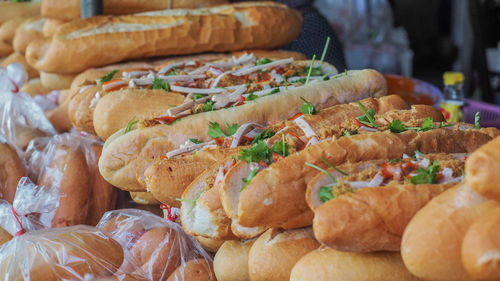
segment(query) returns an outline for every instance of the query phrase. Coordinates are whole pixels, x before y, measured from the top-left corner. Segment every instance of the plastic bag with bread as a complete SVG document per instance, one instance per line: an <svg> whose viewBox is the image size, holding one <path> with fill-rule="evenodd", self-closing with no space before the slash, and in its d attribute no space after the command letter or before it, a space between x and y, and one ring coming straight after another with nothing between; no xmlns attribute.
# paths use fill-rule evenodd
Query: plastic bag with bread
<svg viewBox="0 0 500 281"><path fill-rule="evenodd" d="M102 149L102 144L98 141L72 133L67 133L48 138L37 139L30 143L26 153L31 175L36 181L38 185L51 187L58 190L61 194L57 209L48 220L53 227L60 227L81 224L95 225L106 211L114 208L116 204L117 194L115 189L102 179L97 169L97 160Z"/></svg>
<svg viewBox="0 0 500 281"><path fill-rule="evenodd" d="M497 169L500 164L500 158L498 152L500 145L500 136L475 151L466 162L465 181L435 198L415 215L404 232L401 248L403 259L409 270L415 275L425 279L434 280L444 279L456 281L477 280L498 280L500 276L500 237L498 231L500 224L500 202L498 198L500 177Z"/></svg>
<svg viewBox="0 0 500 281"><path fill-rule="evenodd" d="M20 157L18 153L21 153L15 147L7 143L5 139L0 135L0 198L7 201L11 203L13 202L17 187L19 181L22 177L27 175L25 164L22 156Z"/></svg>
<svg viewBox="0 0 500 281"><path fill-rule="evenodd" d="M153 281L161 281L216 280L212 267L212 258L193 238L185 234L180 226L146 211L134 209L124 209L107 212L96 226L120 243L125 250L125 255L129 261L122 264L120 271L129 274L137 274L144 276Z"/></svg>

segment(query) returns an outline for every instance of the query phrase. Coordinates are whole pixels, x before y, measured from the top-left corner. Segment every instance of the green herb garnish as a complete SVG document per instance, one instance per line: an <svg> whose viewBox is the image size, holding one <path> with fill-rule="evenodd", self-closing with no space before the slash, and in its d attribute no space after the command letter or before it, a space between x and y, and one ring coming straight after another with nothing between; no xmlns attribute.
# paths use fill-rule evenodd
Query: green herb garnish
<svg viewBox="0 0 500 281"><path fill-rule="evenodd" d="M345 176L348 175L347 173L341 170L327 160L322 156L319 158L326 164L330 167L332 168L341 174Z"/></svg>
<svg viewBox="0 0 500 281"><path fill-rule="evenodd" d="M128 123L124 131L124 135L125 134L131 131L132 127L137 123L140 121L138 120L136 120L136 116L134 116Z"/></svg>
<svg viewBox="0 0 500 281"><path fill-rule="evenodd" d="M389 126L388 127L389 130L394 133L400 133L406 131L407 129L403 123L399 120L393 120Z"/></svg>
<svg viewBox="0 0 500 281"><path fill-rule="evenodd" d="M337 181L333 175L329 172L326 170L311 163L306 162L305 165L309 166L318 170L324 173L330 177L334 184L338 183L337 182Z"/></svg>
<svg viewBox="0 0 500 281"><path fill-rule="evenodd" d="M244 183L243 187L240 189L240 193L241 192L246 189L246 188L252 179L255 177L259 170L259 168L256 168L252 170L250 174L247 178L243 178L242 180Z"/></svg>
<svg viewBox="0 0 500 281"><path fill-rule="evenodd" d="M255 143L251 148L247 149L242 149L238 155L238 159L241 160L245 161L248 163L263 161L270 163L272 159L272 155L271 151L267 145L262 141Z"/></svg>
<svg viewBox="0 0 500 281"><path fill-rule="evenodd" d="M480 122L480 112L476 112L475 114L474 121L475 126L477 129L481 129Z"/></svg>
<svg viewBox="0 0 500 281"><path fill-rule="evenodd" d="M300 97L304 102L301 107L301 111L303 114L307 114L312 115L316 114L316 110L314 105L313 104L302 97Z"/></svg>
<svg viewBox="0 0 500 281"><path fill-rule="evenodd" d="M266 129L266 130L256 135L254 139L253 139L251 143L253 144L258 142L259 141L270 138L275 135L275 132L270 129Z"/></svg>
<svg viewBox="0 0 500 281"><path fill-rule="evenodd" d="M282 135L282 141L276 142L273 145L271 149L274 152L285 157L289 155L289 150L290 146L289 144L285 142L285 137L286 136Z"/></svg>
<svg viewBox="0 0 500 281"><path fill-rule="evenodd" d="M320 188L318 194L320 201L323 203L327 202L335 198L335 196L333 193L333 188L328 186L323 186L321 187Z"/></svg>
<svg viewBox="0 0 500 281"><path fill-rule="evenodd" d="M206 94L199 94L195 93L194 95L193 93L193 99L196 100L203 98L207 96Z"/></svg>
<svg viewBox="0 0 500 281"><path fill-rule="evenodd" d="M254 100L258 98L259 97L252 92L251 91L245 99L245 101L250 101Z"/></svg>
<svg viewBox="0 0 500 281"><path fill-rule="evenodd" d="M200 140L195 138L189 138L189 141L195 144L200 144L204 142Z"/></svg>
<svg viewBox="0 0 500 281"><path fill-rule="evenodd" d="M197 201L205 191L206 190L201 190L196 196L194 199L190 199L178 198L174 199L177 201L189 203L193 203L192 204L189 210L188 209L188 213L189 215L194 208L197 202Z"/></svg>
<svg viewBox="0 0 500 281"><path fill-rule="evenodd" d="M267 64L271 62L272 62L272 60L268 58L263 58L259 60L256 63L256 65L262 65Z"/></svg>
<svg viewBox="0 0 500 281"><path fill-rule="evenodd" d="M366 108L362 105L360 101L357 101L358 105L361 109L363 112L365 114L356 118L360 123L370 126L374 128L376 128L379 126L375 123L374 119L375 113L373 109L366 110Z"/></svg>
<svg viewBox="0 0 500 281"><path fill-rule="evenodd" d="M208 133L207 133L211 138L226 137L233 135L238 129L239 125L235 123L231 125L230 125L226 123L227 136L223 131L219 123L215 122L209 122L209 126Z"/></svg>
<svg viewBox="0 0 500 281"><path fill-rule="evenodd" d="M320 61L320 66L321 66L324 60L330 43L331 39L330 37L327 37L324 48L322 54Z"/></svg>
<svg viewBox="0 0 500 281"><path fill-rule="evenodd" d="M109 72L100 78L100 80L101 84L105 82L108 82L112 80L114 76L114 75L120 70L117 69L113 70Z"/></svg>
<svg viewBox="0 0 500 281"><path fill-rule="evenodd" d="M213 111L214 110L213 106L214 102L210 100L206 101L202 106L203 112Z"/></svg>
<svg viewBox="0 0 500 281"><path fill-rule="evenodd" d="M410 182L417 185L420 184L435 184L437 181L437 175L439 174L440 170L440 166L437 161L434 161L427 169L421 168L420 167L417 171L417 175L414 176L410 178Z"/></svg>
<svg viewBox="0 0 500 281"><path fill-rule="evenodd" d="M152 88L153 89L162 89L168 91L170 91L170 87L168 82L167 80L163 80L155 77L153 81Z"/></svg>
<svg viewBox="0 0 500 281"><path fill-rule="evenodd" d="M423 122L421 127L421 131L426 131L434 129L434 125L433 120L431 117L426 117Z"/></svg>
<svg viewBox="0 0 500 281"><path fill-rule="evenodd" d="M309 68L307 77L305 83L305 85L308 85L312 71L313 67L314 67L314 63L316 56L317 55L313 55L311 62L311 64Z"/></svg>

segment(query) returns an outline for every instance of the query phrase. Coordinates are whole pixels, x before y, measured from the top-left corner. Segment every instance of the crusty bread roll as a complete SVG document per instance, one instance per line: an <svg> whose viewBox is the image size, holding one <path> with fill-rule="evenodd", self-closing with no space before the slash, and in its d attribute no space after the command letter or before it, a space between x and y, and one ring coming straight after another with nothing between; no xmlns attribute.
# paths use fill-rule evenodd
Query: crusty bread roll
<svg viewBox="0 0 500 281"><path fill-rule="evenodd" d="M43 27L43 28L42 32L45 37L49 37L55 34L59 29L62 25L68 22L67 20L61 20L53 18L48 18ZM62 3L60 2L59 2L60 4Z"/></svg>
<svg viewBox="0 0 500 281"><path fill-rule="evenodd" d="M206 251L211 253L215 253L218 251L225 241L226 240L221 239L205 238L207 237L198 236L194 236L194 237Z"/></svg>
<svg viewBox="0 0 500 281"><path fill-rule="evenodd" d="M73 127L69 118L68 113L68 109L69 103L68 101L61 104L60 104L55 108L47 111L46 114L47 118L58 132L60 133L64 132L68 132Z"/></svg>
<svg viewBox="0 0 500 281"><path fill-rule="evenodd" d="M87 218L87 213L90 196L90 176L84 153L79 148L72 148L62 145L57 145L53 155L47 155L54 158L50 162L49 167L46 167L37 185L53 186L54 184L59 185L61 194L59 205L52 219L52 227L60 227L76 225L85 223Z"/></svg>
<svg viewBox="0 0 500 281"><path fill-rule="evenodd" d="M134 259L143 270L151 274L152 281L166 280L176 269L181 264L182 258L180 250L184 247L183 237L173 228L164 227L157 228L153 228L142 235L131 249L130 252Z"/></svg>
<svg viewBox="0 0 500 281"><path fill-rule="evenodd" d="M28 74L29 79L30 78L34 78L39 77L40 73L30 65L28 63L23 55L16 52L13 52L8 56L1 62L0 63L0 67L6 67L10 64L14 63L18 63L22 64Z"/></svg>
<svg viewBox="0 0 500 281"><path fill-rule="evenodd" d="M76 76L77 75L69 74L62 74L54 73L40 72L40 78L42 82L43 85L48 88L54 90L61 90L70 88L73 80Z"/></svg>
<svg viewBox="0 0 500 281"><path fill-rule="evenodd" d="M13 52L14 50L12 46L13 40L17 29L28 17L15 17L7 21L0 25L0 56L6 56Z"/></svg>
<svg viewBox="0 0 500 281"><path fill-rule="evenodd" d="M439 280L462 281L471 280L463 265L461 257L461 247L465 234L474 221L484 215L495 204L475 192L464 183L446 191L432 200L414 216L408 225L402 238L401 253L406 266L414 275L427 280Z"/></svg>
<svg viewBox="0 0 500 281"><path fill-rule="evenodd" d="M31 79L21 87L20 91L23 92L27 93L32 96L39 95L43 95L47 94L52 91L51 90L43 86L40 79L38 78L35 78Z"/></svg>
<svg viewBox="0 0 500 281"><path fill-rule="evenodd" d="M64 90L60 90L58 98L58 104L62 104L63 103L67 100L69 100L69 96L70 90L68 89Z"/></svg>
<svg viewBox="0 0 500 281"><path fill-rule="evenodd" d="M111 218L103 224L100 228L103 232L111 236L128 250L132 248L140 237L146 232L145 225L137 221L131 220L125 215L118 215Z"/></svg>
<svg viewBox="0 0 500 281"><path fill-rule="evenodd" d="M290 281L331 281L335 280L350 281L416 281L421 280L411 274L405 267L401 259L401 255L396 252L354 253L337 251L326 247L322 247L305 255L297 262L292 271Z"/></svg>
<svg viewBox="0 0 500 281"><path fill-rule="evenodd" d="M131 16L112 17L104 16L74 21L64 25L52 38L36 40L27 50L27 61L42 72L71 74L81 72L88 68L104 65L128 59L156 56L200 53L210 51L216 52L231 51L254 48L277 48L292 42L302 31L302 15L284 5L273 2L245 2L211 8L191 10L167 10ZM126 25L131 31L122 31Z"/></svg>
<svg viewBox="0 0 500 281"><path fill-rule="evenodd" d="M497 254L500 253L500 237L497 232L500 228L500 202L496 201L496 205L486 212L470 226L463 240L461 254L463 264L469 275L475 279L482 280L500 280L500 256Z"/></svg>
<svg viewBox="0 0 500 281"><path fill-rule="evenodd" d="M272 228L267 231L258 238L253 245L250 250L248 262L250 279L253 281L288 281L293 267L303 256L321 246L314 238L311 228L299 229L282 231L278 229Z"/></svg>
<svg viewBox="0 0 500 281"><path fill-rule="evenodd" d="M251 239L249 240L241 241L231 240L224 242L214 257L214 270L218 281L250 281L248 262L250 250L256 239Z"/></svg>
<svg viewBox="0 0 500 281"><path fill-rule="evenodd" d="M16 281L28 280L33 281L46 281L77 280L86 275L98 277L111 276L120 266L124 257L122 248L118 243L93 227L85 226L75 226L58 229L50 229L31 232L15 238L3 245L0 251L0 276L5 277L9 280Z"/></svg>
<svg viewBox="0 0 500 281"><path fill-rule="evenodd" d="M14 198L16 191L18 183L21 177L26 176L26 170L25 166L23 162L19 157L15 149L9 144L0 142L0 198L9 202L13 203Z"/></svg>
<svg viewBox="0 0 500 281"><path fill-rule="evenodd" d="M483 146L468 159L466 163L466 167L467 177L465 178L465 182L482 195L495 200L500 200L500 173L497 172L500 171L500 138L496 138L487 144Z"/></svg>
<svg viewBox="0 0 500 281"><path fill-rule="evenodd" d="M19 53L24 55L27 47L30 42L40 39L44 37L42 31L43 31L43 27L47 19L37 16L26 20L22 24L17 30L12 44L15 51Z"/></svg>
<svg viewBox="0 0 500 281"><path fill-rule="evenodd" d="M273 95L262 97L254 101L235 108L229 108L197 114L186 117L171 125L159 125L133 130L125 134L120 130L107 139L99 165L101 173L105 179L114 185L122 189L135 191L144 189L137 180L136 175L137 168L142 161L161 155L184 144L190 138L197 138L204 141L210 140L207 134L209 121L224 124L255 122L266 126L275 120L286 120L298 112L303 103L301 97L315 105L317 110L338 104L345 103L368 97L379 97L385 95L386 89L385 79L377 72L373 70L362 70L360 71L350 71L338 78L280 92ZM276 104L281 104L277 108Z"/></svg>
<svg viewBox="0 0 500 281"><path fill-rule="evenodd" d="M130 193L132 200L138 204L145 205L158 205L161 203L149 192L130 192Z"/></svg>
<svg viewBox="0 0 500 281"><path fill-rule="evenodd" d="M211 0L207 1L195 0L174 0L170 1L158 0L150 0L146 1L134 0L103 0L103 10L104 14L128 14L148 11L168 9L189 9L217 5L227 3L227 0ZM80 2L77 0L66 0L62 2L55 0L44 0L41 8L41 12L43 16L54 19L66 20L80 19Z"/></svg>
<svg viewBox="0 0 500 281"><path fill-rule="evenodd" d="M118 195L118 190L104 180L100 174L98 169L97 162L102 152L102 145L96 143L91 146L93 157L93 163L88 163L91 176L91 180L90 184L91 192L89 203L89 210L86 224L95 225L98 223L105 212L115 209Z"/></svg>
<svg viewBox="0 0 500 281"><path fill-rule="evenodd" d="M0 25L10 19L20 17L30 17L40 15L40 2L24 2L16 3L8 1L6 2L0 2L0 9L3 13L0 13Z"/></svg>
<svg viewBox="0 0 500 281"><path fill-rule="evenodd" d="M209 281L214 281L216 280L212 264L208 262L204 259L195 259L186 262L186 263L181 265L170 275L166 281L179 281L186 280Z"/></svg>

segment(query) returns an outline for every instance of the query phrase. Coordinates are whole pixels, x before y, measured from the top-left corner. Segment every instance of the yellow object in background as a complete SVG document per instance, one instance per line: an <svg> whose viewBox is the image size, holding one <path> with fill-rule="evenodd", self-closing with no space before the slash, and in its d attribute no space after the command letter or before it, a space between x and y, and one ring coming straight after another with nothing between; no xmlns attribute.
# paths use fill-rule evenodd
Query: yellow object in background
<svg viewBox="0 0 500 281"><path fill-rule="evenodd" d="M462 87L463 87L464 75L460 72L444 72L443 78L445 86L444 91L444 100L441 104L441 111L448 122L463 122L464 120L463 105L464 107L464 95Z"/></svg>

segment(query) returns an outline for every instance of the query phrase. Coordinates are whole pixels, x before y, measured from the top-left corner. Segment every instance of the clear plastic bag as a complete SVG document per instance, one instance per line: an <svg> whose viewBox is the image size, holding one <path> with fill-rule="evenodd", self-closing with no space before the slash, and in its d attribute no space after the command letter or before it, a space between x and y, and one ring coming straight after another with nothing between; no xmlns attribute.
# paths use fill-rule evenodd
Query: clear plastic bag
<svg viewBox="0 0 500 281"><path fill-rule="evenodd" d="M65 228L40 230L31 232L18 236L7 242L0 249L0 279L6 281L40 281L73 280L94 280L98 278L111 276L117 273L124 260L124 253L120 244L94 227L79 225Z"/></svg>
<svg viewBox="0 0 500 281"><path fill-rule="evenodd" d="M30 143L25 153L30 177L39 185L57 189L60 193L58 207L51 213L41 218L43 224L55 227L61 227L82 224L95 225L106 211L115 208L117 196L116 189L102 179L97 166L97 161L102 149L102 143L98 140L72 133L66 133L47 138L37 138Z"/></svg>
<svg viewBox="0 0 500 281"><path fill-rule="evenodd" d="M120 243L125 251L126 261L121 268L123 273L145 276L150 280L155 281L166 280L170 281L207 280L216 280L212 267L212 258L201 246L198 242L184 232L180 225L162 218L146 211L134 209L125 209L107 212L102 218L97 227Z"/></svg>

